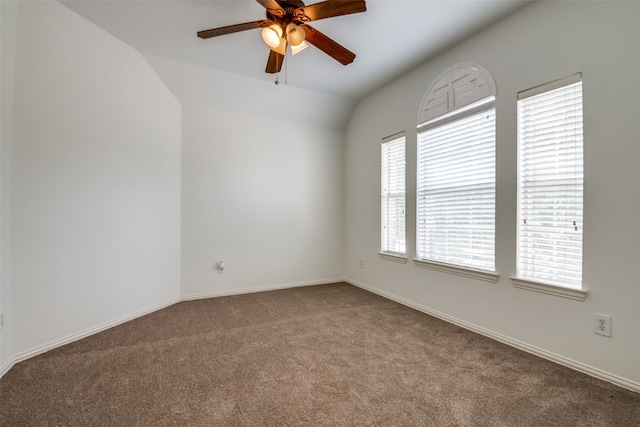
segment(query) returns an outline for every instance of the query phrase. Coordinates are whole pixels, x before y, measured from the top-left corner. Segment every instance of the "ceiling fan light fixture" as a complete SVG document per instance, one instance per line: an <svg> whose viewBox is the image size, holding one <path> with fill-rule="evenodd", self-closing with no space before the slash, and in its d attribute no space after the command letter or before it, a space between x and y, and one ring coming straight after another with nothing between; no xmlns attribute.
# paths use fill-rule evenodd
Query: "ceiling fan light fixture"
<svg viewBox="0 0 640 427"><path fill-rule="evenodd" d="M302 44L305 40L305 30L301 27L293 23L289 23L286 28L286 36L288 43L292 46L297 46Z"/></svg>
<svg viewBox="0 0 640 427"><path fill-rule="evenodd" d="M262 37L265 43L271 48L275 49L280 45L282 34L282 29L278 24L274 24L267 27L262 28Z"/></svg>
<svg viewBox="0 0 640 427"><path fill-rule="evenodd" d="M266 19L257 20L205 30L196 32L199 38L206 39L253 29L261 29L264 42L270 49L265 72L269 74L274 74L280 71L287 53L287 46L292 46L291 54L297 54L311 44L344 66L353 62L356 55L329 37L307 24L311 22L318 20L363 12L367 10L365 0L322 0L307 7L302 0L257 0L258 4L266 10Z"/></svg>
<svg viewBox="0 0 640 427"><path fill-rule="evenodd" d="M295 45L291 45L291 51L292 55L295 55L308 47L309 46L303 39L302 43L299 44L294 46Z"/></svg>

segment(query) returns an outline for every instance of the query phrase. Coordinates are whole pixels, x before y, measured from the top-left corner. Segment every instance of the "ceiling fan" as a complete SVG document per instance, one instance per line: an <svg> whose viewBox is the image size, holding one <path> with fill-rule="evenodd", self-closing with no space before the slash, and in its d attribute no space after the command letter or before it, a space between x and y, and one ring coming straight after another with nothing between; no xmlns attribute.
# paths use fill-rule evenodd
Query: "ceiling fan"
<svg viewBox="0 0 640 427"><path fill-rule="evenodd" d="M308 23L322 19L366 11L365 0L329 0L307 6L300 0L255 0L266 9L266 19L227 26L197 32L198 37L204 39L252 29L262 28L262 36L270 51L265 72L272 74L277 73L281 70L286 52L287 45L291 46L293 56L311 44L318 48L342 64L347 65L355 59L355 54L322 33L309 26Z"/></svg>

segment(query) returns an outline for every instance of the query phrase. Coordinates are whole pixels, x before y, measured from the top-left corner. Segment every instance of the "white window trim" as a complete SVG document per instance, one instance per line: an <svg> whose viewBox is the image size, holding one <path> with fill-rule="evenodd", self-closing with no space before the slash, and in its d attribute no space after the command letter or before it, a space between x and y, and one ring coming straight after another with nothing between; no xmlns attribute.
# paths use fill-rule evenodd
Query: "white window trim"
<svg viewBox="0 0 640 427"><path fill-rule="evenodd" d="M381 259L392 261L405 264L407 263L408 258L406 254L388 251L382 251L378 253Z"/></svg>
<svg viewBox="0 0 640 427"><path fill-rule="evenodd" d="M520 278L513 276L515 277L511 277L511 281L514 287L521 289L528 290L551 295L567 298L579 301L584 301L588 294L587 290L567 287L557 284L547 283Z"/></svg>
<svg viewBox="0 0 640 427"><path fill-rule="evenodd" d="M563 78L555 80L551 82L545 83L529 89L522 91L517 94L517 100L522 100L534 96L557 89L566 86L576 83L580 82L582 79L582 73L576 73L576 74Z"/></svg>
<svg viewBox="0 0 640 427"><path fill-rule="evenodd" d="M494 283L498 282L499 276L498 272L493 272L466 267L443 263L422 259L415 258L413 261L416 266L433 270L447 273Z"/></svg>

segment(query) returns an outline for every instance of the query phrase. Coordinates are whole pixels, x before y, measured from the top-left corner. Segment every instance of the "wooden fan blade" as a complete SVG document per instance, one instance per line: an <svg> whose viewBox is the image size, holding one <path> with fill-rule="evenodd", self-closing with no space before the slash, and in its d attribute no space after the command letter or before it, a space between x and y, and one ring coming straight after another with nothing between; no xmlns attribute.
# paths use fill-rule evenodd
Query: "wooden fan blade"
<svg viewBox="0 0 640 427"><path fill-rule="evenodd" d="M238 24L222 27L207 30L199 31L197 34L197 36L203 39L234 33L238 32L257 28L264 27L271 25L274 22L267 20L258 20L260 21L255 21Z"/></svg>
<svg viewBox="0 0 640 427"><path fill-rule="evenodd" d="M305 41L315 46L339 62L344 65L348 65L355 59L356 55L344 47L325 35L309 26L305 24L304 28L305 32Z"/></svg>
<svg viewBox="0 0 640 427"><path fill-rule="evenodd" d="M255 0L260 4L266 9L272 9L276 10L278 9L282 9L282 8L279 3L275 0Z"/></svg>
<svg viewBox="0 0 640 427"><path fill-rule="evenodd" d="M276 16L283 16L287 13L285 11L276 0L255 0L259 3L273 15Z"/></svg>
<svg viewBox="0 0 640 427"><path fill-rule="evenodd" d="M294 11L294 19L301 22L308 22L338 16L362 12L366 11L366 5L364 0L329 0L300 8L299 8Z"/></svg>
<svg viewBox="0 0 640 427"><path fill-rule="evenodd" d="M281 70L284 59L284 55L281 54L271 49L270 51L265 72L271 74L277 73Z"/></svg>

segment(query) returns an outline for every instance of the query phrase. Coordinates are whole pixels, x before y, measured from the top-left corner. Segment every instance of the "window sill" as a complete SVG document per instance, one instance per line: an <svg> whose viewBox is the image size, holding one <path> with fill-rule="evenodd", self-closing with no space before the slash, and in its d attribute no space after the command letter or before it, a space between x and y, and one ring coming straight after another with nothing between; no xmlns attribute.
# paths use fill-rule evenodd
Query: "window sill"
<svg viewBox="0 0 640 427"><path fill-rule="evenodd" d="M512 284L517 288L543 293L580 301L584 301L587 295L587 291L585 290L572 288L541 282L524 279L515 277L511 277Z"/></svg>
<svg viewBox="0 0 640 427"><path fill-rule="evenodd" d="M419 259L414 259L414 264L419 267L430 269L443 272L472 278L495 283L499 277L498 273L481 270L465 267L431 261Z"/></svg>
<svg viewBox="0 0 640 427"><path fill-rule="evenodd" d="M383 259L400 263L407 263L407 256L404 254L393 252L379 252L379 256Z"/></svg>

